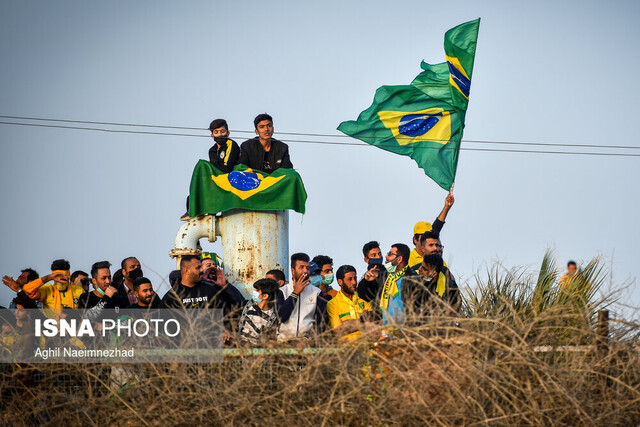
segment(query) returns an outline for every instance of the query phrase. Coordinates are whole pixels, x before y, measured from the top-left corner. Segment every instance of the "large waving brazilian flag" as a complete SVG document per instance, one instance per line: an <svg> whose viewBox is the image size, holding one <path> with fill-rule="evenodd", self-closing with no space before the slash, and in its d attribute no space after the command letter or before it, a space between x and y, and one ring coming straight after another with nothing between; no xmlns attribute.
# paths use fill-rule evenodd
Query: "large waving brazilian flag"
<svg viewBox="0 0 640 427"><path fill-rule="evenodd" d="M270 174L259 171L255 171L243 165L237 165L231 173L223 173L206 160L200 160L196 165L193 172L190 188L189 207L189 216L193 217L203 214L212 214L238 208L258 211L291 209L304 214L307 195L300 175L293 169L280 168Z"/></svg>
<svg viewBox="0 0 640 427"><path fill-rule="evenodd" d="M460 25L449 30L445 35L444 47L446 55L446 62L432 65L425 62L421 64L422 71L410 85L394 86L383 86L377 89L372 106L361 113L356 121L345 121L339 125L338 130L348 135L393 153L410 156L436 183L446 190L450 190L454 182L469 96L480 18Z"/></svg>

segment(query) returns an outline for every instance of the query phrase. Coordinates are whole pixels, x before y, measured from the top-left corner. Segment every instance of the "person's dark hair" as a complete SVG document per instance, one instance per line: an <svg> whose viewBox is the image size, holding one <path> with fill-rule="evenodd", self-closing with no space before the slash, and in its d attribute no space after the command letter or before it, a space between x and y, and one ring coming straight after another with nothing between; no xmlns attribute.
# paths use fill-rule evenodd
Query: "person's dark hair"
<svg viewBox="0 0 640 427"><path fill-rule="evenodd" d="M572 266L572 265L577 267L577 263L575 261L571 260L570 260L567 265L567 268L571 266Z"/></svg>
<svg viewBox="0 0 640 427"><path fill-rule="evenodd" d="M363 252L364 257L368 257L368 253L373 249L378 248L380 248L380 246L379 242L375 241L370 241L364 245L362 250Z"/></svg>
<svg viewBox="0 0 640 427"><path fill-rule="evenodd" d="M124 282L124 279L123 272L122 268L119 268L119 269L114 272L113 272L111 281L113 286L118 286Z"/></svg>
<svg viewBox="0 0 640 427"><path fill-rule="evenodd" d="M263 293L268 295L267 301L271 302L275 300L276 294L278 292L279 286L277 282L272 279L267 278L263 279L260 279L254 283L253 288L260 291Z"/></svg>
<svg viewBox="0 0 640 427"><path fill-rule="evenodd" d="M69 261L62 259L57 259L59 260L54 260L51 265L51 270L68 270L70 269L70 265Z"/></svg>
<svg viewBox="0 0 640 427"><path fill-rule="evenodd" d="M196 255L183 255L180 261L180 270L182 270L185 263L189 263L193 261L194 260L200 260L200 257Z"/></svg>
<svg viewBox="0 0 640 427"><path fill-rule="evenodd" d="M423 244L425 243L427 239L439 239L439 233L434 231L428 231L424 233L423 233L420 238L420 243Z"/></svg>
<svg viewBox="0 0 640 427"><path fill-rule="evenodd" d="M397 249L398 254L402 257L404 265L405 264L407 264L409 260L410 254L410 248L406 245L402 243L397 243L391 246Z"/></svg>
<svg viewBox="0 0 640 427"><path fill-rule="evenodd" d="M349 265L343 265L338 268L338 269L336 273L336 279L339 280L343 280L347 272L353 272L357 274L356 270L353 266Z"/></svg>
<svg viewBox="0 0 640 427"><path fill-rule="evenodd" d="M228 125L225 119L215 119L210 123L209 128L210 132L212 132L216 129L223 127L228 131L229 130Z"/></svg>
<svg viewBox="0 0 640 427"><path fill-rule="evenodd" d="M333 265L333 260L331 257L324 255L317 255L311 260L314 262L322 269L323 265L329 264Z"/></svg>
<svg viewBox="0 0 640 427"><path fill-rule="evenodd" d="M297 265L297 261L303 261L308 263L310 261L310 257L305 253L294 253L291 257L291 267L295 269Z"/></svg>
<svg viewBox="0 0 640 427"><path fill-rule="evenodd" d="M29 309L34 309L38 308L36 301L31 299L26 295L24 291L20 291L12 301L14 304L18 304L23 306L24 308Z"/></svg>
<svg viewBox="0 0 640 427"><path fill-rule="evenodd" d="M108 270L111 266L111 263L107 261L101 261L94 263L91 268L91 277L94 278L96 277L99 269L107 268Z"/></svg>
<svg viewBox="0 0 640 427"><path fill-rule="evenodd" d="M78 276L83 275L83 276L87 276L89 275L85 272L80 270L77 270L73 272L70 277L70 282L73 283Z"/></svg>
<svg viewBox="0 0 640 427"><path fill-rule="evenodd" d="M423 262L424 264L433 266L438 273L440 273L442 269L444 264L443 260L441 256L437 254L428 254L430 255L425 255L423 258Z"/></svg>
<svg viewBox="0 0 640 427"><path fill-rule="evenodd" d="M133 283L133 289L134 291L138 291L139 287L143 284L147 283L151 284L151 280L145 277L138 277L140 278L136 278Z"/></svg>
<svg viewBox="0 0 640 427"><path fill-rule="evenodd" d="M122 260L120 265L123 270L125 267L126 262L131 259L138 259L134 256L129 256L131 257L127 257Z"/></svg>
<svg viewBox="0 0 640 427"><path fill-rule="evenodd" d="M179 270L173 270L169 275L169 283L171 287L173 287L179 284L181 280L181 271Z"/></svg>
<svg viewBox="0 0 640 427"><path fill-rule="evenodd" d="M16 325L15 317L14 316L12 312L8 309L0 306L0 326L5 323L9 325L13 328L15 329Z"/></svg>
<svg viewBox="0 0 640 427"><path fill-rule="evenodd" d="M272 269L265 274L267 275L271 275L275 277L278 281L286 281L286 279L285 275L283 271L278 269Z"/></svg>
<svg viewBox="0 0 640 427"><path fill-rule="evenodd" d="M262 113L255 117L254 122L254 128L257 129L258 123L264 120L269 120L273 125L273 120L271 116L270 115L266 113Z"/></svg>
<svg viewBox="0 0 640 427"><path fill-rule="evenodd" d="M33 269L31 268L28 268L21 270L21 272L22 273L28 272L27 281L30 282L39 278L39 274Z"/></svg>

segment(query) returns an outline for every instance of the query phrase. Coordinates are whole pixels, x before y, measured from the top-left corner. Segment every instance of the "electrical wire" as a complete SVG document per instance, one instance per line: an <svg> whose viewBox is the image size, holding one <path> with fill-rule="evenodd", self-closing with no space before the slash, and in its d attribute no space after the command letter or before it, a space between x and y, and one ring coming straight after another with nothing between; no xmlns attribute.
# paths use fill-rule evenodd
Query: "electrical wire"
<svg viewBox="0 0 640 427"><path fill-rule="evenodd" d="M139 127L165 129L173 129L203 131L209 131L205 128L180 126L157 125L126 123L76 120L44 118L34 117L0 115L0 118L11 119L70 123L133 127ZM524 145L536 146L559 147L596 148L634 150L640 150L640 146L620 145L575 144L528 142L502 141L464 139L460 141L465 142L487 144ZM342 134L301 133L299 132L284 132L278 131L278 134L296 136L334 138L351 138L350 136ZM254 134L254 130L239 130L231 129L231 132L237 133ZM375 137L362 137L365 139L378 139ZM184 134L167 134L170 135L187 136ZM434 143L440 141L433 139ZM202 135L192 135L196 137Z"/></svg>
<svg viewBox="0 0 640 427"><path fill-rule="evenodd" d="M0 121L0 124L8 125L63 129L93 131L112 133L139 134L190 137L209 138L209 135L152 131L141 131L122 129L114 129L80 126L74 126ZM488 148L478 148L461 146L459 150L468 151L516 153L604 156L631 157L640 157L640 154L627 153L569 151L557 151L535 150ZM191 130L204 131L209 129L190 127L124 123L72 120L40 118L35 117L13 116L0 115L0 118L7 118L23 120L102 125L109 126ZM526 143L522 142L504 141L470 140L463 139L462 142L490 144L508 144L522 146L536 146L607 149L624 149L631 150L640 149L638 146L618 146L583 144ZM281 139L285 142L334 145L345 146L353 146L387 148L397 148L397 145L392 145L359 143L293 139ZM350 137L346 135L338 135L288 132L277 132L280 134L287 135L313 137ZM413 145L412 149L457 149L454 147L447 147L419 146ZM253 131L232 130L232 132L243 133L253 133Z"/></svg>

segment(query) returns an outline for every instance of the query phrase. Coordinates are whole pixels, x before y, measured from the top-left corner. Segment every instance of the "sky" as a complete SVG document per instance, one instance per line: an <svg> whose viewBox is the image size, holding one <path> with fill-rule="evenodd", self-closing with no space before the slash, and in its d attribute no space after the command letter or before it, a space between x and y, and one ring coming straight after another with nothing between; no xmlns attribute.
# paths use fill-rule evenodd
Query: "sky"
<svg viewBox="0 0 640 427"><path fill-rule="evenodd" d="M33 267L44 276L53 259L68 258L72 268L88 271L94 262L107 259L117 266L124 257L137 256L160 295L168 289L163 280L176 265L169 257L194 165L206 155L212 142L205 129L213 118L226 118L237 142L253 136L253 117L266 111L274 117L275 137L289 143L292 162L304 181L308 195L306 215L290 214L290 252L330 255L336 267L348 263L363 273L362 244L377 239L386 253L395 242L411 243L413 225L419 220L433 221L441 210L446 194L411 159L372 147L301 143L283 132L339 135L335 127L369 107L379 85L409 84L420 71L420 61L444 62L443 37L447 29L476 18L482 18L462 148L564 151L570 155L461 150L454 192L456 201L443 230L444 257L463 289L471 289L491 266L537 268L546 249L552 250L562 268L570 258L583 263L600 256L609 273L608 285L625 290L617 295L632 315L640 304L638 249L640 157L575 155L576 151L639 154L637 149L612 149L605 146L640 146L632 129L640 113L635 73L639 68L640 2L552 1L520 2L500 1L432 3L420 1L327 1L317 2L283 1L122 2L46 1L4 1L0 3L0 115L201 128L196 137L116 133L0 124L1 273L16 277L22 268ZM489 145L472 141L598 145L604 148ZM8 305L12 292L0 288L0 305ZM318 141L358 142L337 136L314 138ZM1 122L39 123L2 117ZM205 249L222 250L202 239Z"/></svg>

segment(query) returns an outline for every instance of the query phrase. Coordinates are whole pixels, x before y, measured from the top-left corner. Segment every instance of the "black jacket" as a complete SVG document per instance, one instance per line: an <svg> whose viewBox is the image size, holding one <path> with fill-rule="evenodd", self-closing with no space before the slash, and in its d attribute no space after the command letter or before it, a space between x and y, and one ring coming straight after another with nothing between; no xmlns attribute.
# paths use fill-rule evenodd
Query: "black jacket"
<svg viewBox="0 0 640 427"><path fill-rule="evenodd" d="M238 162L240 154L240 149L237 143L227 137L227 141L220 146L216 143L209 150L209 160L212 165L224 173L228 173L231 172Z"/></svg>
<svg viewBox="0 0 640 427"><path fill-rule="evenodd" d="M441 271L444 275L445 279L445 289L444 294L440 297L436 292L438 278L438 274L429 281L424 281L419 275L412 275L409 279L402 282L401 293L401 297L405 307L406 318L419 323L424 320L426 316L440 313L445 314L452 314L450 308L457 312L461 304L461 299L458 287L453 276L450 272L447 267L443 267Z"/></svg>
<svg viewBox="0 0 640 427"><path fill-rule="evenodd" d="M265 152L257 136L242 143L240 150L239 164L243 164L255 170L259 170L267 173L271 173L280 168L293 168L290 158L287 144L275 139L271 138L271 147L269 152Z"/></svg>
<svg viewBox="0 0 640 427"><path fill-rule="evenodd" d="M363 277L357 285L357 292L359 297L366 301L371 303L375 307L379 306L380 298L384 285L384 284L389 274L386 270L381 272L380 272L377 279L372 281L368 281ZM415 274L408 266L405 273L403 276L403 284L404 282L404 277L409 276L415 276Z"/></svg>

